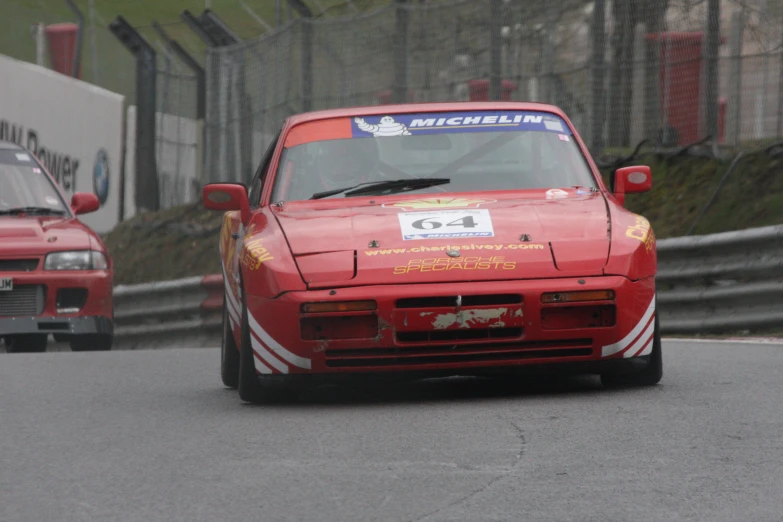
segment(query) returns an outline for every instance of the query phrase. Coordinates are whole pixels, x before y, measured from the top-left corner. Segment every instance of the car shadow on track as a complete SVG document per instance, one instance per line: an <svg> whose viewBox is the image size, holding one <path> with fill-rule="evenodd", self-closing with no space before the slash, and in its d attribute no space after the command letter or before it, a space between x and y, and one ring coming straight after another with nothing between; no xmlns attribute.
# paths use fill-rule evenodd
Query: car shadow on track
<svg viewBox="0 0 783 522"><path fill-rule="evenodd" d="M365 405L447 402L455 402L542 397L592 395L606 392L596 376L566 376L562 377L530 378L500 378L454 377L401 382L393 382L382 385L346 384L282 393L280 397L260 405L247 405L259 407L294 407L312 405L348 406L353 407Z"/></svg>

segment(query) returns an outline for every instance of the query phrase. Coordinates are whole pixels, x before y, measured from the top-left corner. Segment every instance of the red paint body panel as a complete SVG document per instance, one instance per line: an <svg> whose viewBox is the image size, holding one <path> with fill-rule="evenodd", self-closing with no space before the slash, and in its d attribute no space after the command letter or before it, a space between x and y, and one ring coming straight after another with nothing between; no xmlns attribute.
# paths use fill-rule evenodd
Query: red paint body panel
<svg viewBox="0 0 783 522"><path fill-rule="evenodd" d="M240 265L246 280L244 290L247 294L268 297L274 297L286 291L302 290L306 288L283 234L274 220L269 218L270 213L268 209L257 209L246 228L240 221L238 212L226 212L221 233L220 250L227 279L236 295L242 295L238 292L240 280ZM232 234L237 234L236 240Z"/></svg>
<svg viewBox="0 0 783 522"><path fill-rule="evenodd" d="M331 252L302 255L296 257L296 262L301 273L305 281L310 284L344 282L352 280L356 276L355 261L355 253L352 249L343 251Z"/></svg>
<svg viewBox="0 0 783 522"><path fill-rule="evenodd" d="M229 312L237 342L244 292L257 370L263 374L378 372L439 369L448 370L626 358L644 353L650 342L652 320L655 315L655 277L657 265L652 231L647 220L624 209L606 187L580 136L559 108L538 104L491 102L400 105L331 110L293 116L286 121L261 193L260 204L247 223L240 223L238 212L227 212L220 240ZM350 137L350 118L356 116L472 110L514 110L551 112L565 119L592 172L597 189L519 190L376 196L286 202L270 206L271 191L283 147L324 139ZM404 213L445 209L480 209L490 214L494 236L453 239L405 239L401 227ZM308 302L374 300L378 310L324 314L302 314L301 305ZM614 300L541 304L542 293L613 289ZM327 339L341 330L327 321L344 321L347 339ZM309 317L304 338L301 326L303 317Z"/></svg>
<svg viewBox="0 0 783 522"><path fill-rule="evenodd" d="M403 240L397 215L416 207L406 207L405 202L433 199L395 196L351 198L347 203L344 199L287 203L282 211L272 208L295 255L348 250L357 252L357 273L349 284L397 284L403 282L467 281L601 275L609 253L609 236L606 204L599 193L576 194L573 190L565 199L547 200L544 190L470 193L474 201L486 201L475 207L490 210L496 237L443 240ZM462 259L450 260L443 270L421 269L429 265L443 266L446 247L458 249L472 260L469 266L455 266ZM326 279L320 287L342 283L342 279ZM527 244L518 240L523 233L531 238ZM368 246L373 239L381 244L377 249ZM501 268L492 270L486 263ZM553 248L557 259L557 267L553 258Z"/></svg>
<svg viewBox="0 0 783 522"><path fill-rule="evenodd" d="M612 242L609 261L604 270L605 274L610 275L622 274L634 280L654 276L657 271L657 252L655 246L655 236L648 220L618 206L612 206Z"/></svg>

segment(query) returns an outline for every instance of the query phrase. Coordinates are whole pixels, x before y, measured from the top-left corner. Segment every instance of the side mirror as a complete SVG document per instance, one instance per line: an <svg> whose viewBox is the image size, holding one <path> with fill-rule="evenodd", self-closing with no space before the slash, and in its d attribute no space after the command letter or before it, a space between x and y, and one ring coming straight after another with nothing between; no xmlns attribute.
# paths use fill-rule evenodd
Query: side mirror
<svg viewBox="0 0 783 522"><path fill-rule="evenodd" d="M624 167L616 170L614 174L614 180L613 193L620 203L624 204L626 193L641 193L651 190L652 186L652 174L649 166L632 166L630 167Z"/></svg>
<svg viewBox="0 0 783 522"><path fill-rule="evenodd" d="M74 213L78 215L91 213L100 209L100 203L96 195L89 193L83 193L79 192L72 195L71 206Z"/></svg>
<svg viewBox="0 0 783 522"><path fill-rule="evenodd" d="M203 203L205 208L209 210L226 211L240 210L242 222L246 223L250 218L250 209L247 191L244 185L233 183L212 183L204 186L202 190Z"/></svg>

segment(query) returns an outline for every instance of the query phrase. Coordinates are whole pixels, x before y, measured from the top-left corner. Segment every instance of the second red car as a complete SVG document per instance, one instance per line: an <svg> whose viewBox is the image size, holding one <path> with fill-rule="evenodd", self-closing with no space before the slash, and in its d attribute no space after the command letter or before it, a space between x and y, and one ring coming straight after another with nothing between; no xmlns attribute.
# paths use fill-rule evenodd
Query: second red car
<svg viewBox="0 0 783 522"><path fill-rule="evenodd" d="M7 352L42 352L46 350L50 333L58 340L69 341L72 351L89 351L110 350L113 342L113 264L102 241L96 233L77 219L77 215L97 211L100 205L96 195L88 193L75 193L69 204L63 191L37 158L21 146L8 142L0 142L0 336Z"/></svg>

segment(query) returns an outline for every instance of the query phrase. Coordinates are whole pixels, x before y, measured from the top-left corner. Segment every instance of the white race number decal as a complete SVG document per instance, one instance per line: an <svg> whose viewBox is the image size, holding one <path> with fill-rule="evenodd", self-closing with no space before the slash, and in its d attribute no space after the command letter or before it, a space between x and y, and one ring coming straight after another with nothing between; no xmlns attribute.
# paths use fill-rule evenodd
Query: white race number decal
<svg viewBox="0 0 783 522"><path fill-rule="evenodd" d="M485 209L466 209L464 210L444 210L425 212L411 212L398 214L402 233L404 240L433 239L443 239L469 237L495 237L489 210Z"/></svg>

